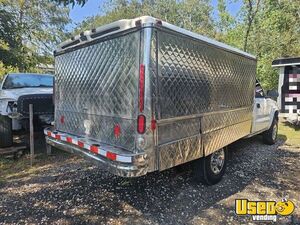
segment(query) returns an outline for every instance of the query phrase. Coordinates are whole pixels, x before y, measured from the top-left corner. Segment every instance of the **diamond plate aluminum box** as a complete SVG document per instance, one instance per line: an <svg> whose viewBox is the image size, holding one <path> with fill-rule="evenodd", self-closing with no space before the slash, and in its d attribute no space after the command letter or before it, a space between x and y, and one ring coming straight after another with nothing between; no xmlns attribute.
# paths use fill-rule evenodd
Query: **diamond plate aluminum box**
<svg viewBox="0 0 300 225"><path fill-rule="evenodd" d="M55 119L56 129L65 132L88 138L97 142L115 146L136 153L140 151L146 154L148 162L148 172L158 169L162 170L208 155L217 150L250 133L254 93L256 69L256 60L247 54L229 47L225 47L212 41L205 42L205 38L199 38L195 35L176 28L163 22L163 26L155 24L152 18L149 23L133 30L128 30L113 34L88 44L82 44L57 55L55 60L56 76L55 99ZM140 63L145 65L145 110L141 113L138 109L139 71ZM145 135L137 134L137 115L144 113L147 120ZM120 125L122 134L116 138L114 131L115 125ZM136 146L142 136L146 145L142 148ZM152 121L156 122L156 129L151 129Z"/></svg>
<svg viewBox="0 0 300 225"><path fill-rule="evenodd" d="M156 64L157 71L154 75L153 83L157 92L153 95L157 102L155 109L159 124L157 133L158 141L159 168L162 170L173 166L182 163L207 155L249 134L251 130L251 125L254 93L256 70L256 61L247 57L227 51L187 36L163 28L157 30L156 36L153 37L153 55L157 55Z"/></svg>
<svg viewBox="0 0 300 225"><path fill-rule="evenodd" d="M103 41L56 56L55 61L56 75L55 103L56 101L55 119L56 129L65 132L85 137L124 148L133 151L135 142L137 97L139 58L140 32L131 32L131 33L107 40ZM121 128L121 134L118 138L114 136L114 126L118 124Z"/></svg>

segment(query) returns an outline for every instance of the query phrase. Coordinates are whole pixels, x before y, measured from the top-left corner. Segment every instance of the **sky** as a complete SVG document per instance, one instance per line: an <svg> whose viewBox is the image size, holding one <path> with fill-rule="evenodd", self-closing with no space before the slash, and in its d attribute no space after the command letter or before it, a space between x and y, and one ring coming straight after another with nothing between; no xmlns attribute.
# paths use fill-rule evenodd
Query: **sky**
<svg viewBox="0 0 300 225"><path fill-rule="evenodd" d="M76 5L72 8L71 6L70 15L71 18L74 24L79 23L84 20L84 18L91 16L93 16L101 13L101 7L105 1L106 0L88 0L86 4L83 7Z"/></svg>
<svg viewBox="0 0 300 225"><path fill-rule="evenodd" d="M69 27L71 30L73 26L74 28L76 23L77 24L84 20L84 18L91 16L93 16L101 13L101 7L102 7L105 0L88 0L86 4L82 7L77 5L72 8L71 7L70 15L71 18L74 24ZM241 0L228 0L228 10L232 15L236 15L239 10L241 6ZM217 4L217 0L212 0L212 6L216 9ZM217 13L214 9L214 14L217 18Z"/></svg>

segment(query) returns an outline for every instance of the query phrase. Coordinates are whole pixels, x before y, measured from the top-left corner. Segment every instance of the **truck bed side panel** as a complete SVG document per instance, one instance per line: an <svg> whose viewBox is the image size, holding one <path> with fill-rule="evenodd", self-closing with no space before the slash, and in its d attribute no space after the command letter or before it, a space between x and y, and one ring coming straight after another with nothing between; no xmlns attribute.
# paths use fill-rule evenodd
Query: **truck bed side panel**
<svg viewBox="0 0 300 225"><path fill-rule="evenodd" d="M157 99L158 105L155 110L158 118L158 150L160 169L168 168L209 154L250 133L256 70L256 61L252 59L215 47L203 42L166 29L158 29L157 40L158 62L156 79L158 88Z"/></svg>

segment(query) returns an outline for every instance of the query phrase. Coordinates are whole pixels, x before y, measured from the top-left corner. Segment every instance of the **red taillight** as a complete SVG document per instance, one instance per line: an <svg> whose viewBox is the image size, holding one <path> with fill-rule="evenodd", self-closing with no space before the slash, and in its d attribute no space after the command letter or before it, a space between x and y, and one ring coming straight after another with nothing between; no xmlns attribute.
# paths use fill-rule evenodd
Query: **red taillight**
<svg viewBox="0 0 300 225"><path fill-rule="evenodd" d="M144 108L144 99L145 83L145 65L141 64L140 66L139 83L139 108L140 112L143 112Z"/></svg>
<svg viewBox="0 0 300 225"><path fill-rule="evenodd" d="M61 116L60 119L61 124L64 124L65 118L64 116Z"/></svg>
<svg viewBox="0 0 300 225"><path fill-rule="evenodd" d="M146 123L146 117L144 115L140 115L138 116L137 125L137 130L139 134L141 134L145 133Z"/></svg>
<svg viewBox="0 0 300 225"><path fill-rule="evenodd" d="M106 157L112 160L116 160L117 155L115 153L107 152L106 155Z"/></svg>
<svg viewBox="0 0 300 225"><path fill-rule="evenodd" d="M116 126L115 124L114 131L114 135L117 139L120 135L121 133L121 128L119 124L117 124Z"/></svg>

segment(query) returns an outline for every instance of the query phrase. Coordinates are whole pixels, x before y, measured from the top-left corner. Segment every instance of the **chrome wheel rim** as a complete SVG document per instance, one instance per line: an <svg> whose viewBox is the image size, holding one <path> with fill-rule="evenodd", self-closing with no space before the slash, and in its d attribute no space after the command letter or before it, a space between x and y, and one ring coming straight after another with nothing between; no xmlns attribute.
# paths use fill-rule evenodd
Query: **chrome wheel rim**
<svg viewBox="0 0 300 225"><path fill-rule="evenodd" d="M217 151L213 153L212 152L210 166L213 173L215 174L219 174L223 168L225 160L225 154L224 149L221 149Z"/></svg>
<svg viewBox="0 0 300 225"><path fill-rule="evenodd" d="M272 132L272 139L275 140L276 140L277 134L277 124L274 124Z"/></svg>

